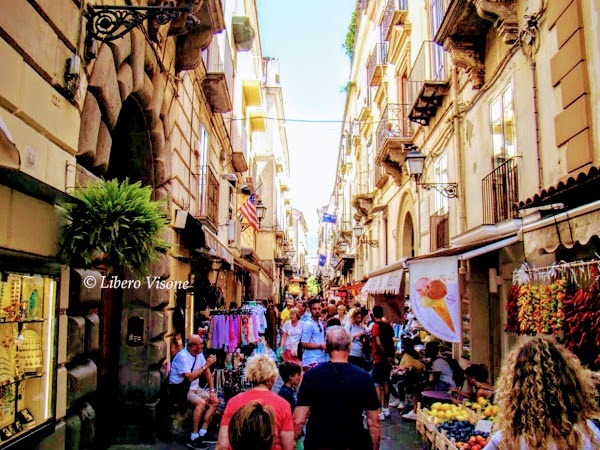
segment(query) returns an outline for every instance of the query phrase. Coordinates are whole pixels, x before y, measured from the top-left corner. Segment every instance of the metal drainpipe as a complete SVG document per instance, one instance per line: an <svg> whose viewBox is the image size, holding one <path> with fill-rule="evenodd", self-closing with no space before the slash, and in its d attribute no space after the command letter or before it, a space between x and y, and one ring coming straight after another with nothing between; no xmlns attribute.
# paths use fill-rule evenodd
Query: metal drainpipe
<svg viewBox="0 0 600 450"><path fill-rule="evenodd" d="M451 93L454 106L453 124L454 130L454 137L456 152L456 162L457 174L459 175L458 184L459 217L457 234L461 234L466 231L466 203L465 194L466 190L464 185L465 175L464 153L461 124L461 114L459 102L459 87L458 70L456 67L452 73L452 80Z"/></svg>
<svg viewBox="0 0 600 450"><path fill-rule="evenodd" d="M539 104L537 84L537 72L535 60L531 62L532 78L533 99L534 103L534 119L535 123L536 143L536 154L538 165L538 191L542 190L544 185L542 163L540 141L539 116Z"/></svg>

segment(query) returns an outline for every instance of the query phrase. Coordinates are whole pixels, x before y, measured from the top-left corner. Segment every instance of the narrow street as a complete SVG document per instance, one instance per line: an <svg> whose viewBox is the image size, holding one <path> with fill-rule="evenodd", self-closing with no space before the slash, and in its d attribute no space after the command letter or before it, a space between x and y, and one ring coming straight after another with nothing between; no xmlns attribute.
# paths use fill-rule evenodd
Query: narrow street
<svg viewBox="0 0 600 450"><path fill-rule="evenodd" d="M208 450L223 429L219 450L292 450L296 447L365 450L498 450L509 439L533 448L600 449L600 432L592 423L600 411L600 255L600 0L3 0L0 15L0 327L0 450ZM381 443L371 442L377 414L383 422ZM402 414L388 405L414 403L420 407Z"/></svg>

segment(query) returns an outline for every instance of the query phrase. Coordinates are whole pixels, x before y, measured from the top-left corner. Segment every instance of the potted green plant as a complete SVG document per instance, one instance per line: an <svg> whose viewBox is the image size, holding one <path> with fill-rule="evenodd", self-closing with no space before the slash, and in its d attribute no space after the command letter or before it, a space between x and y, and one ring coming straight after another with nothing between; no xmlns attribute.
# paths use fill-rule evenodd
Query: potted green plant
<svg viewBox="0 0 600 450"><path fill-rule="evenodd" d="M151 262L155 261L160 253L168 250L169 245L162 237L169 222L162 202L152 201L152 189L137 182L99 179L96 183L83 187L76 188L72 194L75 200L64 204L66 222L63 227L60 244L61 255L67 264L76 267L89 267L102 262L110 266L114 273L124 273L127 269L144 276L147 273Z"/></svg>

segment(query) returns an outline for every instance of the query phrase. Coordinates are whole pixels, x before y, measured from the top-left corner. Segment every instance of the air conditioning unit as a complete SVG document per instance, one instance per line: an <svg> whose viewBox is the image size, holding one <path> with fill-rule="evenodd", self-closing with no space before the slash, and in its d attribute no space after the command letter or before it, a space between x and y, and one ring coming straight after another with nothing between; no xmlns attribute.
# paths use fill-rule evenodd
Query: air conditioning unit
<svg viewBox="0 0 600 450"><path fill-rule="evenodd" d="M239 243L240 239L241 231L240 221L234 218L228 221L228 245L231 247L239 247Z"/></svg>

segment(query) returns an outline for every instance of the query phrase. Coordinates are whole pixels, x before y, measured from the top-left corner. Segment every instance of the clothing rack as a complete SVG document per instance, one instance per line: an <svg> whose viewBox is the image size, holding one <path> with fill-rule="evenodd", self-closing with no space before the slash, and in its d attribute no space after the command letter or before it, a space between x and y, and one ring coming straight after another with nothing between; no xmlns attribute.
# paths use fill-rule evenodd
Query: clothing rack
<svg viewBox="0 0 600 450"><path fill-rule="evenodd" d="M251 310L247 308L236 308L238 309L223 310L217 309L213 309L209 310L209 314L212 316L218 315L241 316L248 316L252 315L252 310Z"/></svg>

